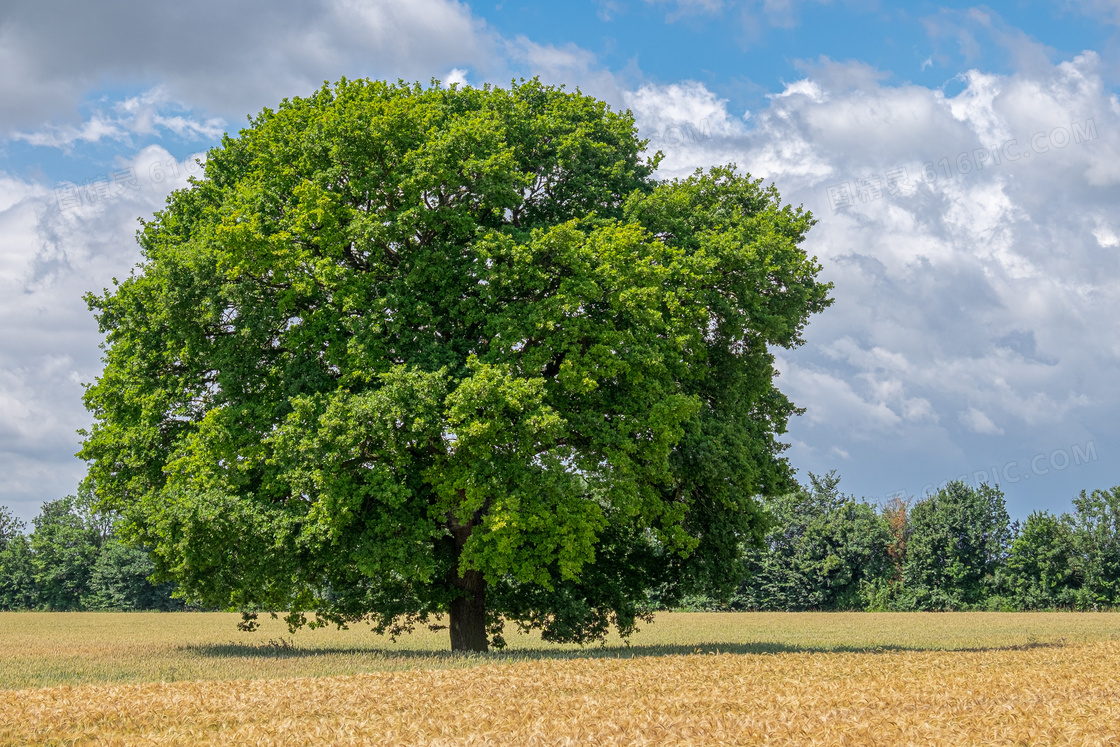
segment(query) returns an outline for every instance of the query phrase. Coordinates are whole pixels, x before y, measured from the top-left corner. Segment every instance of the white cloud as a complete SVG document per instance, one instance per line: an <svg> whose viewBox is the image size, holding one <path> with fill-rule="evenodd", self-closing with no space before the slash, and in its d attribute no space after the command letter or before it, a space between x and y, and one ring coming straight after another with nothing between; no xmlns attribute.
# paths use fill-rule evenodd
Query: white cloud
<svg viewBox="0 0 1120 747"><path fill-rule="evenodd" d="M214 0L175 5L131 0L96 6L71 0L47 4L26 0L12 0L0 13L0 137L40 127L44 121L57 121L60 137L82 138L81 126L73 123L88 89L110 82L142 89L159 82L168 100L191 102L191 106L233 122L291 95L307 95L327 80L365 75L379 78L421 80L453 66L484 70L502 67L494 52L496 39L465 5L453 0L316 0L311 3L250 1L234 5Z"/></svg>
<svg viewBox="0 0 1120 747"><path fill-rule="evenodd" d="M12 139L26 142L35 146L67 148L78 142L95 143L104 139L123 140L127 139L127 132L111 122L97 116L79 125L49 126L37 132L23 133L15 133Z"/></svg>
<svg viewBox="0 0 1120 747"><path fill-rule="evenodd" d="M212 141L223 135L225 122L219 118L191 116L189 108L170 99L164 86L157 86L139 95L115 102L108 111L98 110L87 120L79 125L47 125L35 131L14 133L11 139L42 147L54 147L70 152L75 145L82 143L97 143L103 140L113 140L128 144L135 137L159 135L166 129L181 138L194 141Z"/></svg>
<svg viewBox="0 0 1120 747"><path fill-rule="evenodd" d="M155 134L159 128L168 129L183 138L194 140L213 140L220 137L224 131L224 121L215 117L201 118L189 116L189 107L172 100L164 86L159 85L138 96L128 98L114 106L121 120L130 131L140 135ZM169 109L184 112L176 114L163 113Z"/></svg>
<svg viewBox="0 0 1120 747"><path fill-rule="evenodd" d="M960 414L960 421L973 432L981 434L992 435L1002 435L1005 431L994 424L987 414L975 408L970 408Z"/></svg>
<svg viewBox="0 0 1120 747"><path fill-rule="evenodd" d="M811 208L820 222L811 230L805 247L821 259L825 277L835 283L836 304L809 324L806 346L778 356L779 385L808 414L791 422L792 459L803 468L822 473L834 465L838 454L809 444L835 444L851 454L845 479L870 495L890 489L917 465L940 465L941 479L1027 454L1093 439L1102 450L1115 429L1107 415L1120 407L1120 329L1111 321L1120 318L1120 257L1114 207L1120 200L1120 105L1103 84L1100 59L1091 52L1057 64L1010 75L971 72L963 77L964 89L954 96L909 83L891 85L867 66L820 61L754 113L749 123L726 112L726 104L700 84L645 87L629 98L639 121L655 131L669 121L709 120L711 138L681 145L662 166L664 176L681 176L700 166L735 160L742 169L775 182L785 200ZM835 189L843 185L849 206L834 210Z"/></svg>
<svg viewBox="0 0 1120 747"><path fill-rule="evenodd" d="M80 447L76 430L90 423L82 404L82 382L92 382L101 369L96 323L82 300L84 293L108 287L113 276L123 277L141 257L133 239L137 217L152 215L172 189L184 186L194 162L176 161L163 148L147 147L119 166L136 174L135 188L127 187L104 198L68 208L56 192L35 184L0 174L0 318L10 321L0 327L0 472L4 477L0 500L27 521L36 513L40 502L73 492L85 468L72 456Z"/></svg>
<svg viewBox="0 0 1120 747"><path fill-rule="evenodd" d="M570 91L578 87L584 93L597 97L616 107L624 102L624 92L618 77L601 65L593 53L573 43L563 45L539 44L524 36L518 36L502 45L508 59L515 67L528 70L547 84L566 86Z"/></svg>
<svg viewBox="0 0 1120 747"><path fill-rule="evenodd" d="M464 86L468 85L467 71L459 68L452 68L443 78L443 84L448 87L454 85Z"/></svg>
<svg viewBox="0 0 1120 747"><path fill-rule="evenodd" d="M1092 232L1100 247L1105 248L1112 248L1120 246L1120 239L1110 225L1101 224L1094 228Z"/></svg>

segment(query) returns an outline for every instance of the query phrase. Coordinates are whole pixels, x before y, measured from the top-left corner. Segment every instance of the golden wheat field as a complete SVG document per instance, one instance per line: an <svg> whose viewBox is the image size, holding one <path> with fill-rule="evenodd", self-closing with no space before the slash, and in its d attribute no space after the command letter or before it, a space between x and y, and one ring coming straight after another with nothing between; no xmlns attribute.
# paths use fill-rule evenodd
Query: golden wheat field
<svg viewBox="0 0 1120 747"><path fill-rule="evenodd" d="M0 614L0 688L0 744L776 744L1120 744L1120 614L663 614L633 638L629 648L614 643L585 650L544 645L531 636L511 636L510 650L481 657L445 654L446 633L419 632L392 644L362 630L302 632L294 636L272 621L256 634L237 633L231 615Z"/></svg>

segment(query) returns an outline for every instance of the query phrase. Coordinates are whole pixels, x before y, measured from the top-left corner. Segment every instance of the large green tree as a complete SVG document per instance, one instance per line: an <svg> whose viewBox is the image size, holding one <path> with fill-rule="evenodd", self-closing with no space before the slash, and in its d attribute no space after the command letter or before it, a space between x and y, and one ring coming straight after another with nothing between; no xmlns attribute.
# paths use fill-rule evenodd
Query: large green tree
<svg viewBox="0 0 1120 747"><path fill-rule="evenodd" d="M795 347L809 315L828 306L828 285L816 281L819 265L799 246L813 221L807 212L782 204L776 190L724 166L667 184L656 181L631 117L589 97L529 82L506 88L425 87L346 80L263 112L207 155L204 177L177 193L138 233L145 260L130 277L88 300L106 336L105 370L85 396L96 421L81 451L106 507L122 512L126 534L154 550L157 571L205 605L289 611L288 622L373 620L378 631L398 631L448 612L452 649L482 650L500 640L503 621L541 629L548 640L589 641L614 625L627 634L650 586L726 595L735 589L741 543L758 537L763 525L754 496L791 490L792 477L778 439L795 407L775 388L771 346Z"/></svg>

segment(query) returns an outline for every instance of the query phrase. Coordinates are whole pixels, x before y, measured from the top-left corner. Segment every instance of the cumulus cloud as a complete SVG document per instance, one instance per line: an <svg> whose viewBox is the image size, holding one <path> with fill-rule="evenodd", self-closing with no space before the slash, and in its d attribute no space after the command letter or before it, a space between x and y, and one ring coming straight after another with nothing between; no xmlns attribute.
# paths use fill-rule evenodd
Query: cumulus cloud
<svg viewBox="0 0 1120 747"><path fill-rule="evenodd" d="M455 85L462 86L466 86L470 84L467 77L469 71L459 68L454 68L443 77L442 79L444 86L451 86Z"/></svg>
<svg viewBox="0 0 1120 747"><path fill-rule="evenodd" d="M806 347L779 355L780 385L808 413L791 424L793 463L820 473L836 464L835 444L847 452L845 481L868 495L882 497L900 487L916 494L923 480L966 474L1017 455L1093 442L1102 453L1116 445L1108 414L1120 406L1120 329L1110 322L1120 314L1117 205L1120 188L1120 105L1103 84L1099 57L1088 52L1050 66L1007 75L967 72L957 95L908 83L894 84L867 65L820 60L802 66L805 77L770 97L770 105L745 120L700 83L643 87L627 99L645 133L664 133L672 124L707 122L706 136L666 149L663 176L683 176L699 166L735 160L742 169L775 182L786 200L811 208L818 220L805 245L824 265L823 275L835 284L836 304L809 325ZM1085 471L1020 489L1016 511L1054 501L1060 478L1090 485Z"/></svg>
<svg viewBox="0 0 1120 747"><path fill-rule="evenodd" d="M518 36L501 44L509 65L538 77L546 84L566 86L570 90L579 89L583 93L597 97L616 107L624 101L625 93L621 77L604 67L593 53L573 43L558 45L537 43L524 36Z"/></svg>
<svg viewBox="0 0 1120 747"><path fill-rule="evenodd" d="M56 498L73 492L85 468L72 455L79 449L78 429L90 424L82 403L82 384L90 382L100 373L97 326L81 297L110 285L114 276L123 277L141 257L133 238L138 216L147 216L160 207L169 191L186 185L188 176L199 167L191 160L178 161L162 148L148 146L117 166L116 173L130 177L102 195L83 187L53 189L0 174L0 317L10 321L0 327L0 473L4 478L1 501L26 520L34 516L43 498Z"/></svg>
<svg viewBox="0 0 1120 747"><path fill-rule="evenodd" d="M46 4L27 0L12 0L0 12L0 122L0 136L39 127L43 121L74 122L87 91L107 81L143 89L162 84L162 94L233 122L289 96L307 94L327 80L364 75L386 78L422 79L455 66L487 70L494 56L492 36L466 5L450 0L419 0L403 3L386 0L331 0L229 3L209 0L186 4L154 3L128 0L100 6L68 0Z"/></svg>
<svg viewBox="0 0 1120 747"><path fill-rule="evenodd" d="M741 144L748 131L746 123L750 115L746 112L737 117L728 112L726 102L695 80L665 85L646 84L623 94L624 105L634 116L642 137L648 141L647 154L661 152L663 156L659 173L668 179L690 173L698 167L732 162L741 152Z"/></svg>
<svg viewBox="0 0 1120 747"><path fill-rule="evenodd" d="M141 94L114 102L106 109L97 106L90 118L80 124L49 124L29 132L17 132L10 137L15 141L22 141L34 146L59 148L69 152L78 144L91 144L107 140L119 141L123 144L131 144L133 137L157 136L167 132L189 141L213 141L224 133L224 122L221 118L194 115L187 106L170 99L164 86L157 86Z"/></svg>

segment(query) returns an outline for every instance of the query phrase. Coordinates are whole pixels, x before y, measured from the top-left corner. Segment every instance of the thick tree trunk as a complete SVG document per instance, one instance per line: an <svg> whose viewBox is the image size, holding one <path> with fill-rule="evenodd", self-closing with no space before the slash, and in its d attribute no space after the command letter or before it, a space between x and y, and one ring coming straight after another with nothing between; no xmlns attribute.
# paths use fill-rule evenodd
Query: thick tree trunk
<svg viewBox="0 0 1120 747"><path fill-rule="evenodd" d="M460 575L459 566L463 548L471 533L473 525L462 526L452 519L450 525L455 547L454 561L449 573L449 582L459 595L450 603L450 634L452 651L475 652L486 652L488 648L488 639L486 625L485 579L482 573L476 570L468 570Z"/></svg>
<svg viewBox="0 0 1120 747"><path fill-rule="evenodd" d="M486 627L485 581L481 572L471 570L453 580L453 585L463 593L450 604L450 634L452 651L483 652L488 651L488 639Z"/></svg>

